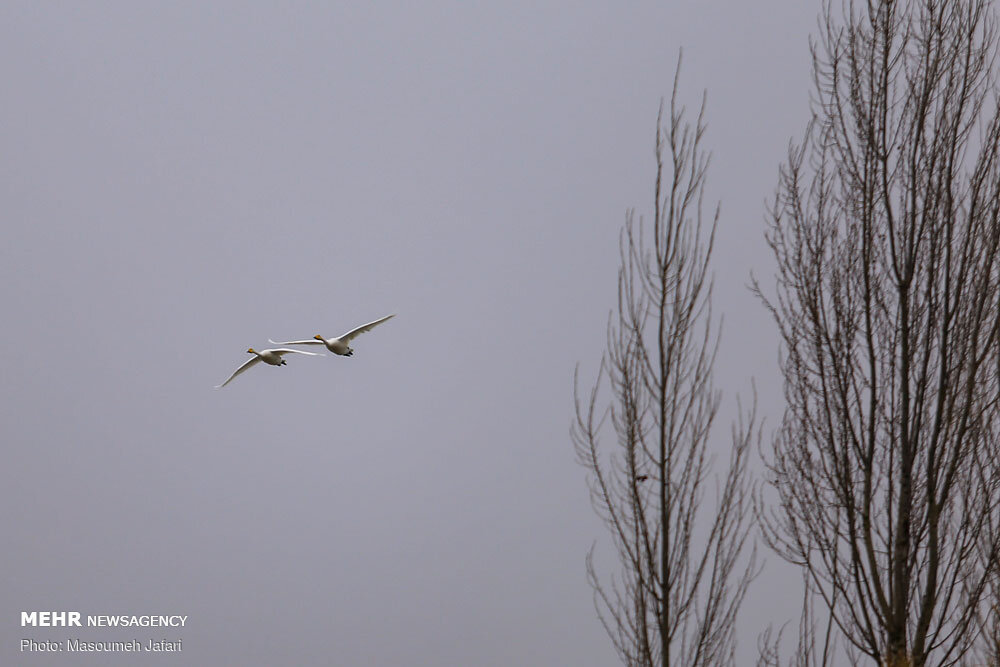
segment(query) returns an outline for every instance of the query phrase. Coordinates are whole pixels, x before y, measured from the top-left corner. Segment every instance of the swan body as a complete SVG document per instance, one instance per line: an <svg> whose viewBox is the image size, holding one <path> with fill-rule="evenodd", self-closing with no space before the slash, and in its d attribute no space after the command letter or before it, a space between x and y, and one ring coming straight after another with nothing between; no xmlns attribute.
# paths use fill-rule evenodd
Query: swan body
<svg viewBox="0 0 1000 667"><path fill-rule="evenodd" d="M306 352L289 348L277 348L260 350L258 351L251 347L246 351L254 356L239 367L232 374L226 381L215 387L217 389L225 386L240 374L257 363L262 361L267 364L275 366L285 365L287 361L282 358L284 354L290 353L303 354L313 356L326 356L321 353Z"/></svg>
<svg viewBox="0 0 1000 667"><path fill-rule="evenodd" d="M269 339L272 344L281 345L323 345L329 350L335 354L341 356L353 356L353 349L348 345L352 339L361 334L369 331L376 326L394 317L394 313L390 315L357 327L338 337L328 339L318 334L311 339L307 340L290 341L280 342Z"/></svg>

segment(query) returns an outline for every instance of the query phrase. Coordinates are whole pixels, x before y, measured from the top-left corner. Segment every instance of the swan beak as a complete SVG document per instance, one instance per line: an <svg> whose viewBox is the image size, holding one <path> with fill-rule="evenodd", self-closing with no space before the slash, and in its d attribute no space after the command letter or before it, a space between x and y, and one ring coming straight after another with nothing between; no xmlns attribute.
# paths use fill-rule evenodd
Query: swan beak
<svg viewBox="0 0 1000 667"><path fill-rule="evenodd" d="M253 353L255 352L253 348L252 347L247 350L247 353Z"/></svg>
<svg viewBox="0 0 1000 667"><path fill-rule="evenodd" d="M317 340L323 340L321 335L315 335L313 338Z"/></svg>

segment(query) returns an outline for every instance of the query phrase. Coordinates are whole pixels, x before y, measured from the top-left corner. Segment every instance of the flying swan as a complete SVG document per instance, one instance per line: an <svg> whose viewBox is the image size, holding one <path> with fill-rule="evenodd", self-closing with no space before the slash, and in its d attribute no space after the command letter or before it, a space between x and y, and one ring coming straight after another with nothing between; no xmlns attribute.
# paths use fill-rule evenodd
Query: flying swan
<svg viewBox="0 0 1000 667"><path fill-rule="evenodd" d="M360 326L336 338L327 339L318 334L312 339L308 340L289 341L281 342L268 339L272 344L281 345L325 345L327 349L336 354L342 356L352 356L353 350L348 344L352 339L361 334L369 331L378 325L395 316L392 314L369 323Z"/></svg>
<svg viewBox="0 0 1000 667"><path fill-rule="evenodd" d="M224 387L236 377L246 370L260 361L263 361L269 365L278 366L285 365L286 361L282 357L284 354L291 353L303 354L313 356L326 356L320 353L315 353L286 348L280 348L257 350L251 347L246 352L256 355L237 368L225 382L215 387L217 389Z"/></svg>

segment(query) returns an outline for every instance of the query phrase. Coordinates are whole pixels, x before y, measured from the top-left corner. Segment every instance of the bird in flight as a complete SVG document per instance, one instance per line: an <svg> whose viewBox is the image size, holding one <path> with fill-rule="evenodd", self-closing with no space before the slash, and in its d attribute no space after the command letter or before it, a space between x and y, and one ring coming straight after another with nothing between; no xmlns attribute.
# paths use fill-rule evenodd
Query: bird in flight
<svg viewBox="0 0 1000 667"><path fill-rule="evenodd" d="M359 326L336 338L325 338L321 335L317 334L313 339L281 342L268 339L272 344L281 345L323 345L334 354L348 357L353 355L353 349L348 345L351 340L361 334L369 331L378 325L395 316L392 314L360 326Z"/></svg>
<svg viewBox="0 0 1000 667"><path fill-rule="evenodd" d="M282 358L287 353L302 354L313 356L326 356L320 353L307 352L288 348L277 348L260 350L258 351L251 347L246 351L254 356L239 367L232 374L226 381L214 388L218 389L224 387L236 377L249 368L261 361L267 364L275 366L285 365L287 361Z"/></svg>

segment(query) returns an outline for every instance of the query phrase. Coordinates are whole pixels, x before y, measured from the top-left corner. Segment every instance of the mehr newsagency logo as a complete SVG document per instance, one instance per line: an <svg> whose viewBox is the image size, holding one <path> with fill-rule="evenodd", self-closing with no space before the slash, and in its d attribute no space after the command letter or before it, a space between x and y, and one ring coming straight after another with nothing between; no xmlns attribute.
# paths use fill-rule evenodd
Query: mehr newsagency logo
<svg viewBox="0 0 1000 667"><path fill-rule="evenodd" d="M79 611L21 611L21 626L56 628L90 627L133 630L155 628L184 628L188 615L153 615L149 614L131 615L112 615L100 614L83 616ZM137 638L110 640L93 640L80 637L60 640L25 638L20 639L20 651L27 652L178 652L183 651L183 640L179 638Z"/></svg>

